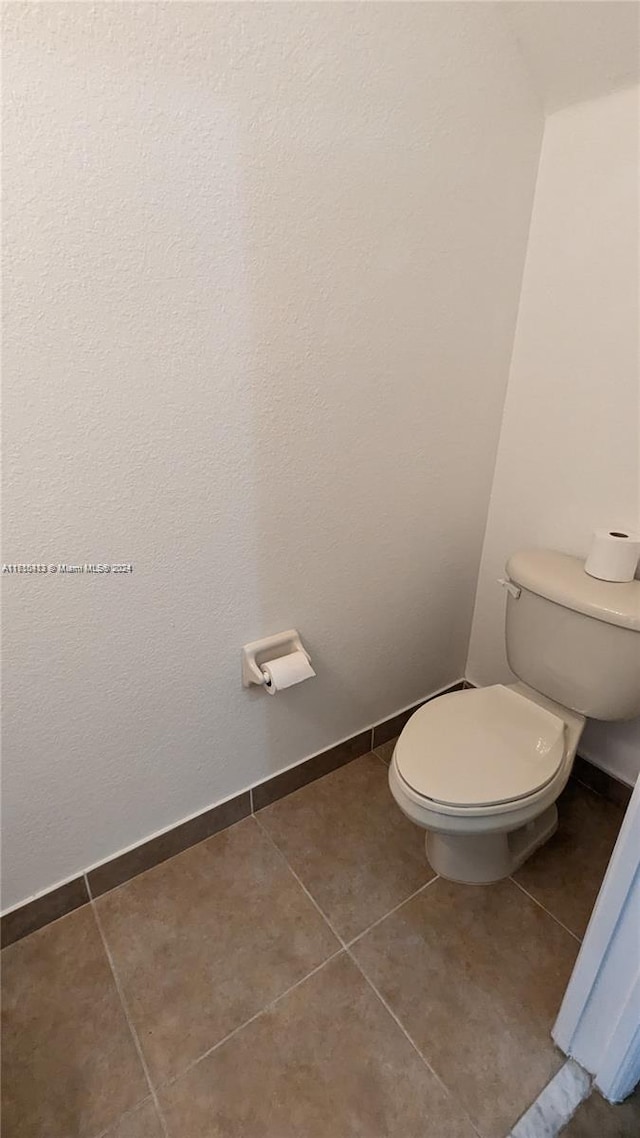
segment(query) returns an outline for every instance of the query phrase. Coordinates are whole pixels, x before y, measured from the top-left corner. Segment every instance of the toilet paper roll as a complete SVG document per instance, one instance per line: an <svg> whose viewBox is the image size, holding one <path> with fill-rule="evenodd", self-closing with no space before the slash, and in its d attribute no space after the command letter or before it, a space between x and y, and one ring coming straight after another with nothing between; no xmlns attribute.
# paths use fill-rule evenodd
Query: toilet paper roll
<svg viewBox="0 0 640 1138"><path fill-rule="evenodd" d="M300 650L275 659L259 666L265 679L265 690L272 695L279 691L301 682L316 675L305 653Z"/></svg>
<svg viewBox="0 0 640 1138"><path fill-rule="evenodd" d="M640 556L640 535L623 530L598 530L593 536L590 550L584 565L586 573L595 578L612 582L628 582L634 578Z"/></svg>

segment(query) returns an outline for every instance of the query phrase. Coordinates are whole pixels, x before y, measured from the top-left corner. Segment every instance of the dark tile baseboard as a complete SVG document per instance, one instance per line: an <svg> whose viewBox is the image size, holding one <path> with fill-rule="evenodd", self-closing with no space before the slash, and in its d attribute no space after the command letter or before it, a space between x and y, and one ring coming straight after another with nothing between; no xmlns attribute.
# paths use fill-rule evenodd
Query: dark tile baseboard
<svg viewBox="0 0 640 1138"><path fill-rule="evenodd" d="M3 948L80 907L90 901L85 877L81 876L56 888L50 892L4 915L1 921L1 944Z"/></svg>
<svg viewBox="0 0 640 1138"><path fill-rule="evenodd" d="M371 750L372 731L369 729L277 775L254 787L252 791L253 809L257 811L284 797L305 785L335 770Z"/></svg>
<svg viewBox="0 0 640 1138"><path fill-rule="evenodd" d="M633 793L633 789L607 772L596 766L584 757L577 755L574 761L572 777L607 800L625 810Z"/></svg>
<svg viewBox="0 0 640 1138"><path fill-rule="evenodd" d="M247 791L218 805L127 852L118 856L88 872L86 876L91 897L99 896L158 864L208 838L248 816L251 812L251 793Z"/></svg>
<svg viewBox="0 0 640 1138"><path fill-rule="evenodd" d="M1 921L1 944L5 947L39 929L158 864L217 833L264 807L348 763L398 734L415 711L429 700L464 687L466 682L460 681L416 704L410 708L272 777L231 799L112 859L40 897L2 916Z"/></svg>

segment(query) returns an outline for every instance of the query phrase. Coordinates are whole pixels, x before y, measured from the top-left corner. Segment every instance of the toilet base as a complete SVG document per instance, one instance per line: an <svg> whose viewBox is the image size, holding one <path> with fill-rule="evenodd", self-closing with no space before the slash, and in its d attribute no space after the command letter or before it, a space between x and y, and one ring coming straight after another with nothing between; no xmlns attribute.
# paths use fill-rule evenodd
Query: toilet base
<svg viewBox="0 0 640 1138"><path fill-rule="evenodd" d="M553 803L544 812L527 824L511 832L478 834L474 835L448 834L427 830L425 844L428 861L435 872L444 878L463 884L489 884L506 878L518 869L528 857L551 837L557 828L558 822L557 808Z"/></svg>

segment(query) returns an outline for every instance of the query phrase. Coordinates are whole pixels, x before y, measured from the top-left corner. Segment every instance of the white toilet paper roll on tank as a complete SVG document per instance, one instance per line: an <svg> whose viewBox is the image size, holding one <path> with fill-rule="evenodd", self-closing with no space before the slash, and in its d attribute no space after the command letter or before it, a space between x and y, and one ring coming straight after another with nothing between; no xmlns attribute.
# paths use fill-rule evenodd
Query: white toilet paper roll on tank
<svg viewBox="0 0 640 1138"><path fill-rule="evenodd" d="M629 582L634 578L640 556L640 535L624 530L599 530L593 535L591 547L585 562L585 572L595 578L611 582Z"/></svg>
<svg viewBox="0 0 640 1138"><path fill-rule="evenodd" d="M299 683L316 675L305 653L301 651L297 651L260 665L260 669L265 679L264 689L272 695L279 691Z"/></svg>

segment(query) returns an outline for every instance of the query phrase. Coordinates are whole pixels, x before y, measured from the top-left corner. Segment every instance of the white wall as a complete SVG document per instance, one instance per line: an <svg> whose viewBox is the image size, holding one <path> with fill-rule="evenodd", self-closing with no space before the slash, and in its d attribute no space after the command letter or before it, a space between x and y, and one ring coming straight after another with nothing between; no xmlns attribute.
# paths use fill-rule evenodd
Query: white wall
<svg viewBox="0 0 640 1138"><path fill-rule="evenodd" d="M5 10L4 190L6 203L5 378L7 484L4 562L134 562L133 576L5 578L4 905L9 906L403 707L463 674L543 122L506 29L489 5L9 4ZM275 699L240 688L239 654L242 643L293 625L299 628L314 658L318 679Z"/></svg>
<svg viewBox="0 0 640 1138"><path fill-rule="evenodd" d="M639 506L638 235L638 88L634 88L560 111L546 120L514 348L482 559L467 672L476 683L492 683L509 677L503 641L505 595L496 583L509 553L524 546L546 546L584 557L593 530L610 525L637 527ZM640 721L621 725L589 724L581 743L581 753L630 783L640 771Z"/></svg>

